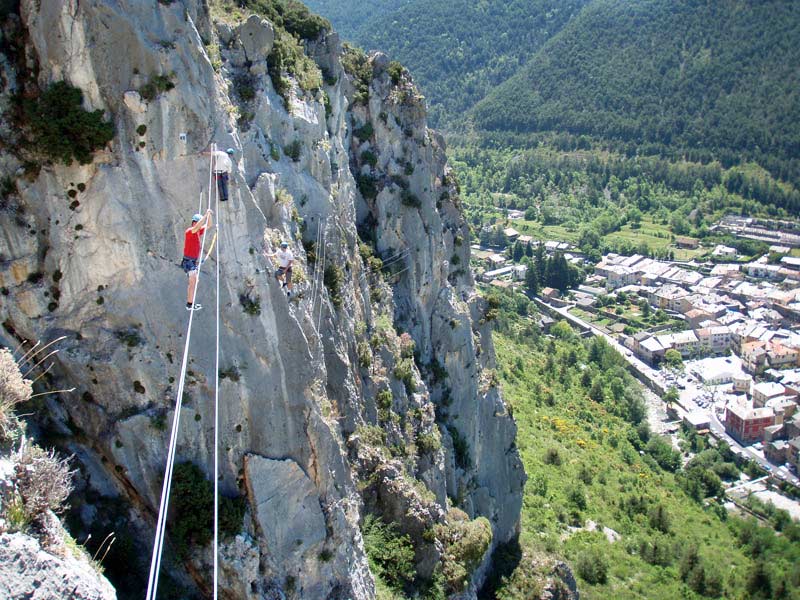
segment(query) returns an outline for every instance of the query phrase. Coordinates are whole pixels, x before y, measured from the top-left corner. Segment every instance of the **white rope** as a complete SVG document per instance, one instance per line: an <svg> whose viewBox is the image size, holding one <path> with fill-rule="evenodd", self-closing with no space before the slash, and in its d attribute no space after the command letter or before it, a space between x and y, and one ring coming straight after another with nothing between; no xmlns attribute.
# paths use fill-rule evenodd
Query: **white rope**
<svg viewBox="0 0 800 600"><path fill-rule="evenodd" d="M319 295L319 290L320 282L319 278L321 261L320 260L321 247L322 229L322 221L321 216L318 219L318 226L315 241L315 261L313 273L311 274L312 280L311 308L312 322L313 326L314 319L313 316L315 312L316 303Z"/></svg>
<svg viewBox="0 0 800 600"><path fill-rule="evenodd" d="M219 491L218 487L219 477L218 456L219 440L218 436L219 426L219 354L220 322L220 303L219 284L220 280L221 244L219 237L219 222L221 217L219 210L219 186L215 186L215 200L217 247L216 264L216 325L215 348L215 388L214 411L214 495L213 570L213 580L214 584L213 595L213 600L217 600L218 590L218 534L219 512Z"/></svg>
<svg viewBox="0 0 800 600"><path fill-rule="evenodd" d="M326 232L323 230L322 247L321 276L322 277L321 282L324 287L324 277L325 267L324 267L326 256ZM317 321L317 333L321 343L322 343L321 326L322 315L323 309L322 294L322 290L320 287L320 292L319 313ZM313 313L312 316L313 319Z"/></svg>
<svg viewBox="0 0 800 600"><path fill-rule="evenodd" d="M157 592L158 580L163 549L163 543L175 455L185 381L193 320L195 309L190 312L184 349L174 414L160 502L159 511L148 582L146 600L155 600ZM193 296L193 305L196 297L203 260L203 252L208 229L206 227L203 233ZM211 202L211 162L213 158L213 152L209 166L209 209ZM202 209L202 194L201 196L201 211Z"/></svg>

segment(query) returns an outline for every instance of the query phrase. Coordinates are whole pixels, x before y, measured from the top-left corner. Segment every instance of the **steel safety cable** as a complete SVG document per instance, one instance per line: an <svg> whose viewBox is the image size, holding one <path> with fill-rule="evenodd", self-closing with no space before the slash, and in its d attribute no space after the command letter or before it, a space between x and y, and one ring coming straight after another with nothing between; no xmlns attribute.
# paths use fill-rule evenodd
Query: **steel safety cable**
<svg viewBox="0 0 800 600"><path fill-rule="evenodd" d="M160 502L159 510L148 582L146 600L155 600L158 586L158 578L163 550L163 543L175 455L185 381L193 322L193 318L196 311L193 308L190 312L182 361L174 414ZM205 228L202 236L199 260L193 293L193 304L196 297L203 260L203 254L208 228ZM209 165L209 186L208 190L209 208L211 204L211 192L213 153L214 144ZM202 194L201 196L201 211L202 209Z"/></svg>

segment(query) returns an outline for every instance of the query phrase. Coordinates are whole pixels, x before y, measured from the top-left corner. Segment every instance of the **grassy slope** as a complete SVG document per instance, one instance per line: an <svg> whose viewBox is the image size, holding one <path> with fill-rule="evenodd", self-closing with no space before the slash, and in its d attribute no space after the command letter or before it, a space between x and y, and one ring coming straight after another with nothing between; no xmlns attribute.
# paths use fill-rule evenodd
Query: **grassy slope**
<svg viewBox="0 0 800 600"><path fill-rule="evenodd" d="M592 586L581 581L582 597L590 599L670 599L695 596L679 579L676 559L670 567L653 566L626 551L642 537L653 536L645 515L636 515L632 520L618 508L620 499L642 494L664 504L670 516L671 532L665 537L678 551L690 543L697 543L702 557L719 566L722 576L738 583L750 561L738 549L730 531L714 512L705 510L680 489L673 474L647 466L625 439L633 427L606 411L605 406L591 402L577 380L579 371L571 368L565 377L556 376L548 386L555 399L553 407L540 399L548 393L539 374L548 356L544 343L533 351L516 336L494 334L505 397L512 407L519 428L518 444L529 480L525 490L522 520L522 545L527 550L540 549L561 554L573 563L581 552L590 547L599 548L608 558L610 565L608 584ZM559 518L569 520L570 504L567 492L577 485L585 490L587 507L582 513L582 520L590 519L614 529L623 536L621 541L610 545L598 533L580 533L564 539L564 527ZM560 364L569 348L577 348L581 362L586 359L579 344L559 342L556 364ZM548 448L557 448L564 462L561 466L546 465L543 458ZM591 476L591 484L583 484L578 477L582 469Z"/></svg>

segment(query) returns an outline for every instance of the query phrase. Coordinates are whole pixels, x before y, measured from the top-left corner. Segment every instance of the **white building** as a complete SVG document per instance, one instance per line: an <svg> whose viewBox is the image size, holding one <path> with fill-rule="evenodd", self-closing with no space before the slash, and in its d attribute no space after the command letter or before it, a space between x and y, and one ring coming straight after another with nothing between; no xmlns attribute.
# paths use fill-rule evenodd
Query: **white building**
<svg viewBox="0 0 800 600"><path fill-rule="evenodd" d="M753 385L753 402L755 407L762 407L766 405L769 400L785 395L786 391L785 388L782 384L774 382L763 382Z"/></svg>
<svg viewBox="0 0 800 600"><path fill-rule="evenodd" d="M722 245L717 245L712 252L712 256L719 259L726 259L735 260L737 255L736 249Z"/></svg>

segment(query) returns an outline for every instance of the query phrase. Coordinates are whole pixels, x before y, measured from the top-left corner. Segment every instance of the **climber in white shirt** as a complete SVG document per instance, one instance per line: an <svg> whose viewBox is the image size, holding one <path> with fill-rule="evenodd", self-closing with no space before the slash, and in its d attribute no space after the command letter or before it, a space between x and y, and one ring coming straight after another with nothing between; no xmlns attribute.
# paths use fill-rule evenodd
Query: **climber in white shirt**
<svg viewBox="0 0 800 600"><path fill-rule="evenodd" d="M289 248L289 244L284 240L280 245L280 249L272 253L266 253L266 257L273 258L277 257L279 266L274 274L277 280L282 282L282 288L287 288L287 296L291 297L292 293L292 268L294 257L292 252Z"/></svg>
<svg viewBox="0 0 800 600"><path fill-rule="evenodd" d="M228 184L229 176L233 168L231 158L235 153L234 148L229 148L224 152L217 150L210 152L203 152L202 155L212 154L213 158L212 168L219 192L220 197L220 201L228 201Z"/></svg>

